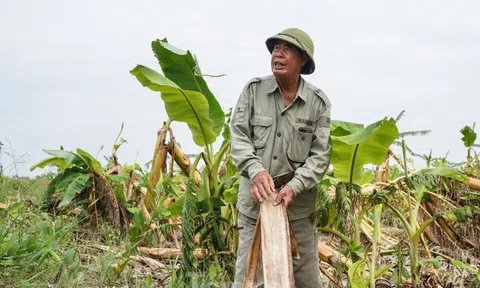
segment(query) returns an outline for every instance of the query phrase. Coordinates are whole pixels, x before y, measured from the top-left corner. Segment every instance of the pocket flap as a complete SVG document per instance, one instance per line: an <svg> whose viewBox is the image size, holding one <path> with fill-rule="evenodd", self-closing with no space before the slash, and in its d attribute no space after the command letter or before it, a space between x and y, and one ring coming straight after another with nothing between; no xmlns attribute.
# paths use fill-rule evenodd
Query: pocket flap
<svg viewBox="0 0 480 288"><path fill-rule="evenodd" d="M238 106L237 111L241 112L245 111L246 105L245 104L241 104L239 105Z"/></svg>
<svg viewBox="0 0 480 288"><path fill-rule="evenodd" d="M257 126L262 126L267 127L272 125L273 119L271 116L264 116L256 115L258 116L254 116L251 122L252 125Z"/></svg>
<svg viewBox="0 0 480 288"><path fill-rule="evenodd" d="M314 132L313 128L309 127L295 126L294 125L294 129L300 134L307 134L305 135L313 134Z"/></svg>
<svg viewBox="0 0 480 288"><path fill-rule="evenodd" d="M287 151L287 156L290 161L296 162L303 163L309 155L312 141L314 135L314 131L311 127L293 126L293 132L290 139L289 143L289 147Z"/></svg>

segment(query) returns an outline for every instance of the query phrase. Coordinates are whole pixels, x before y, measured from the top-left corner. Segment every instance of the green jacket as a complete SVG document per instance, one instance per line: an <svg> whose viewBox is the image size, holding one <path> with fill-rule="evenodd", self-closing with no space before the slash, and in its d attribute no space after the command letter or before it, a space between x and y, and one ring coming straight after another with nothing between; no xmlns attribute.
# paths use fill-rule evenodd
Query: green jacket
<svg viewBox="0 0 480 288"><path fill-rule="evenodd" d="M295 171L295 176L288 184L293 190L295 194L294 202L288 209L289 218L293 220L307 217L316 209L316 186L322 179L330 164L331 147L330 134L330 103L326 95L319 89L301 78L299 85L297 96L288 107L284 107L284 100L274 76L273 75L261 78L255 78L249 81L243 90L233 113L230 127L231 131L231 155L241 176L237 205L240 212L252 218L256 218L259 211L259 204L252 197L250 193L250 180L261 171L266 171L273 176L289 171Z"/></svg>

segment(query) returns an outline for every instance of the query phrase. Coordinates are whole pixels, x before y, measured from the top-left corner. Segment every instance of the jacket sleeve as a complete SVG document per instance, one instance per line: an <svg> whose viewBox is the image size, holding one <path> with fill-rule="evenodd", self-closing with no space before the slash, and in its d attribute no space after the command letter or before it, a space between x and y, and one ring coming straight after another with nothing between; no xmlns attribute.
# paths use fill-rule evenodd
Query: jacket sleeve
<svg viewBox="0 0 480 288"><path fill-rule="evenodd" d="M316 126L309 154L309 156L303 166L297 169L293 178L287 185L293 189L295 196L296 196L303 191L315 187L322 179L329 167L332 148L332 145L330 137L330 104L328 100L324 100L324 106L320 114L316 120Z"/></svg>
<svg viewBox="0 0 480 288"><path fill-rule="evenodd" d="M262 166L261 158L257 155L252 141L250 124L251 108L252 85L247 85L243 90L240 96L234 111L233 112L230 125L231 137L231 156L236 166L239 173L247 178L252 179L259 173L267 170Z"/></svg>

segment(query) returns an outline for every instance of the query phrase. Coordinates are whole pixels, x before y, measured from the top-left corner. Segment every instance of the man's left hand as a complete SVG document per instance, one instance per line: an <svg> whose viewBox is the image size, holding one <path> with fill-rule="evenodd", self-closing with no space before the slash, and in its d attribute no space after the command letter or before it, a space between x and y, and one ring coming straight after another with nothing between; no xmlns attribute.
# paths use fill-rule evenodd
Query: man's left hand
<svg viewBox="0 0 480 288"><path fill-rule="evenodd" d="M285 206L285 208L287 208L293 203L294 199L294 192L292 188L289 186L287 185L283 187L277 195L276 199L274 203L275 206L279 204L283 199Z"/></svg>

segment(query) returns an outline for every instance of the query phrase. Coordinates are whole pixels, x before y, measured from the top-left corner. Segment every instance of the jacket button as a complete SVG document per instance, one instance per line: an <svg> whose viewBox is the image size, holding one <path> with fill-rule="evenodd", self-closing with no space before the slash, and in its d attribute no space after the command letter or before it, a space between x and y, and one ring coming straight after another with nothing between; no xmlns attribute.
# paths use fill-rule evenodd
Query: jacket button
<svg viewBox="0 0 480 288"><path fill-rule="evenodd" d="M305 140L305 136L303 136L302 135L301 140Z"/></svg>
<svg viewBox="0 0 480 288"><path fill-rule="evenodd" d="M276 136L281 137L281 133L280 132L276 134L278 135Z"/></svg>
<svg viewBox="0 0 480 288"><path fill-rule="evenodd" d="M273 159L276 160L277 160L278 157L277 156L273 156Z"/></svg>

